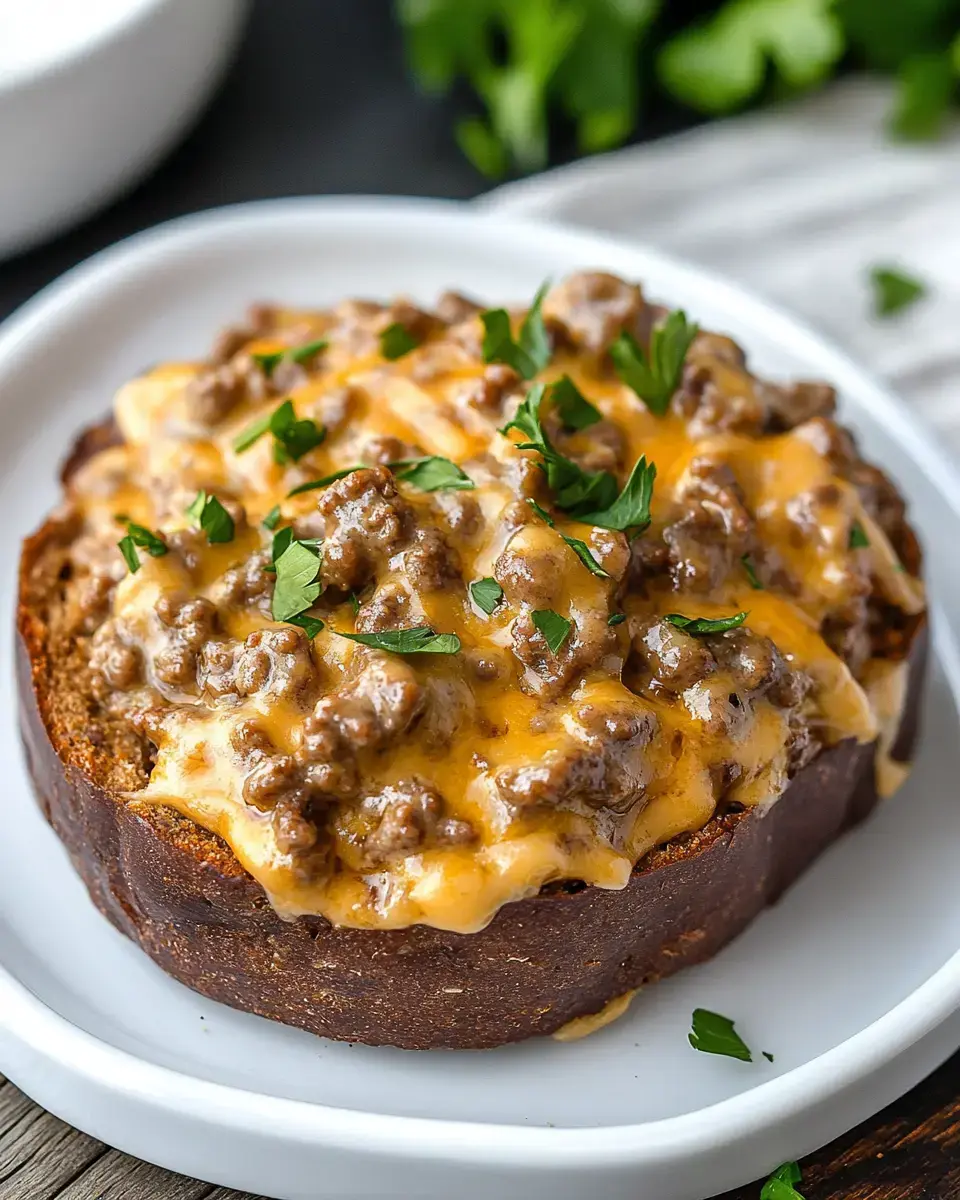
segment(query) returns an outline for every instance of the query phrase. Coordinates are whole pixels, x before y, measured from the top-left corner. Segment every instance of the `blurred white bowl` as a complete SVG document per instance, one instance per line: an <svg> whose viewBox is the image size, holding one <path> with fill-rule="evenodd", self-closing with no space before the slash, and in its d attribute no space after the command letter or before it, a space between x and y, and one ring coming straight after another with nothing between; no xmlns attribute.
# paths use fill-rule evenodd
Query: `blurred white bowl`
<svg viewBox="0 0 960 1200"><path fill-rule="evenodd" d="M78 221L134 183L173 143L206 99L233 52L248 0L0 0L0 257L19 252Z"/></svg>

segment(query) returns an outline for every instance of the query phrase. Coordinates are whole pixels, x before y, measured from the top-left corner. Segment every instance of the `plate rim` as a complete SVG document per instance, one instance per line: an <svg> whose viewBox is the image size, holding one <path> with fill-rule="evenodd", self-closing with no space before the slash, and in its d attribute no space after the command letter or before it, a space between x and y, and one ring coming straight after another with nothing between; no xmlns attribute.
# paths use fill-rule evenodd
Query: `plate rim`
<svg viewBox="0 0 960 1200"><path fill-rule="evenodd" d="M846 1040L784 1074L714 1104L655 1121L590 1128L547 1128L378 1113L274 1096L193 1076L140 1058L77 1027L50 1008L0 964L0 1034L90 1083L164 1111L217 1122L236 1133L270 1134L309 1145L414 1159L429 1151L434 1159L511 1167L579 1167L602 1161L607 1168L655 1166L683 1154L696 1156L794 1118L810 1106L857 1083L910 1048L960 1007L960 948L926 980L892 1008ZM264 221L317 220L356 225L447 223L468 235L485 226L497 237L550 238L582 253L619 251L638 264L634 269L661 268L696 286L801 354L811 349L840 388L851 387L871 401L875 419L902 442L916 461L923 463L941 496L960 518L960 475L923 420L842 351L789 313L720 275L646 245L553 222L506 216L453 201L357 196L260 200L191 214L142 231L92 256L49 284L0 325L0 379L17 357L45 338L45 326L73 305L84 309L98 289L116 287L127 276L151 271L172 244L189 245L231 229L258 228ZM960 653L934 612L937 649L951 678L960 679Z"/></svg>

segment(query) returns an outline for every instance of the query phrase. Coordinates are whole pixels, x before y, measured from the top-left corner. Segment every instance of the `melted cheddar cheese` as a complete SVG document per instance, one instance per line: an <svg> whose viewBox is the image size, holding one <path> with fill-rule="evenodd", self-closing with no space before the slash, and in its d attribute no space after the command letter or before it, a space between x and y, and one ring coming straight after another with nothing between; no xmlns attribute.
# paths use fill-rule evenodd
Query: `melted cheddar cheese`
<svg viewBox="0 0 960 1200"><path fill-rule="evenodd" d="M498 431L526 385L520 381L495 416L464 400L487 369L472 340L437 328L412 353L388 362L370 342L342 336L332 314L280 312L269 335L247 339L243 354L267 354L325 336L330 344L285 392L250 389L220 420L204 424L191 409L188 398L211 368L183 362L154 369L121 389L114 410L123 440L82 467L69 488L90 533L112 549L123 532L118 513L169 538L192 525L186 511L199 488L241 503L247 515L230 542L202 547L193 561L180 553L141 557L140 569L118 581L109 617L117 636L140 655L144 670L127 698L132 708L152 709L149 736L157 751L148 786L130 796L131 803L169 806L224 839L282 916L321 915L336 924L383 929L421 923L463 932L479 930L508 902L535 894L549 881L576 880L607 889L623 889L637 860L673 837L702 829L722 803L752 808L773 804L788 784L796 719L815 731L819 744L880 739L885 789L896 782L888 751L899 715L896 665L874 660L857 676L824 639L824 620L850 597L850 521L861 521L869 540L864 575L883 600L910 614L923 608L922 585L903 570L887 534L864 509L856 489L799 428L760 436L717 429L697 432L678 410L658 417L595 356L557 345L542 382L568 375L620 437L619 482L642 454L658 468L648 538L654 543L683 510L694 464L706 460L730 469L753 518L757 543L775 548L782 585L755 589L744 570L730 571L711 592L689 591L669 571L650 572L636 588L611 549L627 556L628 540L554 513L556 524L510 521L525 458L535 465L539 456ZM290 488L364 461L373 438L386 438L457 463L473 482L480 532L468 538L446 533L458 567L450 586L417 588L400 551L384 561L360 598L364 605L397 587L407 599L410 624L459 635L460 655L413 655L406 660L430 714L384 744L356 747L357 792L327 805L320 834L329 851L321 861L282 847L271 812L244 799L252 761L237 751L237 739L253 724L272 755L296 758L305 746L305 721L315 703L338 693L380 655L339 636L357 621L349 595L329 588L313 610L326 624L309 645L310 701L273 694L268 686L214 695L191 679L173 685L154 669L170 633L156 614L162 597L203 597L217 604L217 636L228 649L277 624L263 606L222 603L223 576L271 543L262 520L279 504L282 526L315 515L318 491L287 498ZM746 610L746 630L775 644L787 668L807 680L805 697L790 712L759 694L753 701L721 667L678 692L634 684L630 666L640 632L668 612L720 618ZM516 624L533 605L508 597L488 616L471 600L468 583L496 574L507 549L520 561L561 563L563 572L549 606L580 630L598 627L597 650L562 687L545 688L542 672L515 655ZM520 808L505 801L502 781L600 764L610 749L588 720L596 716L648 734L629 799L609 808L573 794ZM458 844L430 838L372 864L357 829L357 807L412 779L422 781L472 836ZM277 464L268 436L238 454L237 435L289 397L298 416L326 425L326 439L296 463ZM717 392L757 404L760 384L704 335L689 351L688 365L705 371ZM441 499L400 482L397 490L418 521L442 522ZM834 498L812 531L796 519L796 500L827 489ZM560 540L560 533L585 541L610 577L597 577ZM566 440L565 454L590 453L593 435L589 426ZM475 666L486 657L499 665L491 678ZM612 612L626 613L623 624L606 626ZM727 716L715 720L720 696Z"/></svg>

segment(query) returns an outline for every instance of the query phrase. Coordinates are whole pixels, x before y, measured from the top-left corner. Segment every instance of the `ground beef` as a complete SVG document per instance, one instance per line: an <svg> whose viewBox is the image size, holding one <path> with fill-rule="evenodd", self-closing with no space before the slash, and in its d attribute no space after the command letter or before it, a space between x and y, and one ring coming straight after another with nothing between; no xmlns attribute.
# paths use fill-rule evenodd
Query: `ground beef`
<svg viewBox="0 0 960 1200"><path fill-rule="evenodd" d="M295 626L284 626L280 628L257 630L248 635L236 660L234 689L241 698L255 694L300 703L308 702L317 682L317 673L310 651L309 642L304 632Z"/></svg>
<svg viewBox="0 0 960 1200"><path fill-rule="evenodd" d="M439 846L465 845L476 840L476 833L468 822L445 815L446 807L443 797L429 784L415 777L386 786L378 793L364 798L358 815L361 825L370 829L362 837L361 850L366 869L376 869L406 856Z"/></svg>
<svg viewBox="0 0 960 1200"><path fill-rule="evenodd" d="M645 306L640 288L610 274L599 272L581 272L570 276L550 290L544 301L543 313L565 342L571 346L595 355L602 354L623 330L637 334Z"/></svg>
<svg viewBox="0 0 960 1200"><path fill-rule="evenodd" d="M567 569L571 567L565 545L556 538L541 538L528 542L519 535L514 537L494 564L494 577L503 590L507 603L513 606L527 605L534 609L550 608L558 601L564 589Z"/></svg>
<svg viewBox="0 0 960 1200"><path fill-rule="evenodd" d="M416 623L411 594L398 581L388 581L378 587L371 597L359 608L355 620L356 631L364 633L378 632L409 627Z"/></svg>
<svg viewBox="0 0 960 1200"><path fill-rule="evenodd" d="M681 384L672 401L673 410L685 418L690 436L699 439L727 433L755 436L760 433L765 417L765 409L748 377L744 375L742 390L731 392L727 387L721 388L714 381L712 367L707 363L698 361L686 363Z"/></svg>
<svg viewBox="0 0 960 1200"><path fill-rule="evenodd" d="M438 318L447 325L454 325L468 320L482 311L482 306L462 294L451 291L446 291L440 295L435 306L435 311Z"/></svg>
<svg viewBox="0 0 960 1200"><path fill-rule="evenodd" d="M435 508L449 530L461 540L470 541L476 538L484 529L484 518L480 503L473 492L466 490L441 490L433 494L432 499Z"/></svg>
<svg viewBox="0 0 960 1200"><path fill-rule="evenodd" d="M626 812L641 797L649 776L648 745L656 729L656 718L636 702L586 702L576 708L577 739L565 748L549 750L534 762L502 769L495 775L495 783L500 796L513 812L527 811L532 807L604 808L620 813Z"/></svg>
<svg viewBox="0 0 960 1200"><path fill-rule="evenodd" d="M617 651L616 629L607 625L606 611L580 612L573 622L569 636L556 654L551 651L546 641L535 625L529 612L520 613L511 626L512 649L515 656L525 669L520 681L522 689L549 699L559 696L587 671L603 668L603 659Z"/></svg>
<svg viewBox="0 0 960 1200"><path fill-rule="evenodd" d="M798 382L787 385L765 384L760 388L766 409L765 428L767 432L780 432L792 429L814 418L831 418L836 409L836 393L834 388L822 382Z"/></svg>
<svg viewBox="0 0 960 1200"><path fill-rule="evenodd" d="M360 456L364 463L376 466L384 466L404 460L422 456L422 450L418 447L391 435L379 435L368 439L364 442Z"/></svg>
<svg viewBox="0 0 960 1200"><path fill-rule="evenodd" d="M109 692L126 691L142 681L142 656L139 648L125 641L118 621L111 619L100 626L92 637L89 665L95 681L98 699L105 699Z"/></svg>
<svg viewBox="0 0 960 1200"><path fill-rule="evenodd" d="M413 588L423 592L434 592L446 590L456 586L462 586L462 579L459 554L455 551L438 528L427 526L416 530L409 548L402 553L403 569Z"/></svg>
<svg viewBox="0 0 960 1200"><path fill-rule="evenodd" d="M227 571L218 585L217 599L220 603L240 607L253 607L265 613L269 612L274 586L274 576L266 571L271 562L271 550L263 549L249 556L242 564Z"/></svg>
<svg viewBox="0 0 960 1200"><path fill-rule="evenodd" d="M325 523L325 533L322 575L324 584L347 590L362 588L374 578L378 566L406 543L412 530L413 516L410 506L399 496L393 476L386 467L357 470L323 490L317 508Z"/></svg>
<svg viewBox="0 0 960 1200"><path fill-rule="evenodd" d="M200 597L185 600L176 596L162 595L155 605L155 612L165 632L164 645L154 656L152 664L152 675L162 683L183 691L191 691L196 688L199 655L205 643L212 638L217 628L217 609L211 601Z"/></svg>
<svg viewBox="0 0 960 1200"><path fill-rule="evenodd" d="M706 593L716 590L752 548L754 521L745 506L743 494L729 466L701 456L692 462L678 497L684 510L682 517L664 527L663 539L667 546L672 577L678 590Z"/></svg>
<svg viewBox="0 0 960 1200"><path fill-rule="evenodd" d="M508 401L512 400L519 396L522 389L521 376L511 367L502 363L491 363L485 367L480 377L471 381L458 391L456 398L457 403L474 410L498 425L505 419Z"/></svg>

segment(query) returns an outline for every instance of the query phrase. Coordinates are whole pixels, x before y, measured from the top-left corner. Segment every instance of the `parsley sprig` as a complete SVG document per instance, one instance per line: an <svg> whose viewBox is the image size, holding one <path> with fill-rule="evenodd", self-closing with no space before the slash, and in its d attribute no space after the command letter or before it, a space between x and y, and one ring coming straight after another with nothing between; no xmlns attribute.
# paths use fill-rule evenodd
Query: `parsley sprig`
<svg viewBox="0 0 960 1200"><path fill-rule="evenodd" d="M351 633L336 631L339 636L370 647L402 655L418 653L455 654L461 650L461 643L457 634L437 634L429 625L404 629L383 631L371 633Z"/></svg>
<svg viewBox="0 0 960 1200"><path fill-rule="evenodd" d="M598 409L583 395L568 375L564 375L550 387L551 398L561 422L568 431L581 431L600 421L602 416Z"/></svg>
<svg viewBox="0 0 960 1200"><path fill-rule="evenodd" d="M734 1022L729 1018L706 1009L698 1008L692 1014L692 1029L688 1036L689 1043L693 1048L702 1052L731 1057L747 1062L753 1062L751 1052L734 1028Z"/></svg>
<svg viewBox="0 0 960 1200"><path fill-rule="evenodd" d="M235 523L230 514L217 497L201 489L187 510L187 514L193 521L195 525L205 533L209 544L228 543L232 541L235 535Z"/></svg>
<svg viewBox="0 0 960 1200"><path fill-rule="evenodd" d="M669 314L663 323L652 330L648 355L630 334L624 330L610 347L610 354L618 375L625 384L632 389L654 415L663 416L667 412L672 396L679 386L687 353L698 332L698 326L688 321L683 310L675 310Z"/></svg>
<svg viewBox="0 0 960 1200"><path fill-rule="evenodd" d="M322 587L318 579L322 562L318 546L294 539L288 527L276 533L274 541L275 567L276 578L271 608L275 620L288 622L306 612L318 600ZM277 553L285 540L286 545Z"/></svg>
<svg viewBox="0 0 960 1200"><path fill-rule="evenodd" d="M264 353L253 353L252 358L260 367L266 377L271 378L278 365L285 359L303 365L329 345L327 339L317 339L300 346L284 350Z"/></svg>
<svg viewBox="0 0 960 1200"><path fill-rule="evenodd" d="M274 412L252 423L235 438L233 448L237 454L243 453L269 432L274 438L273 452L275 462L282 466L291 461L296 462L308 452L322 443L326 435L325 427L308 418L297 419L292 400L288 399L280 404Z"/></svg>
<svg viewBox="0 0 960 1200"><path fill-rule="evenodd" d="M665 614L664 619L678 629L690 635L701 636L725 632L742 625L749 615L745 610L734 615L722 618L691 617L676 613Z"/></svg>
<svg viewBox="0 0 960 1200"><path fill-rule="evenodd" d="M315 490L323 488L351 474L355 471L364 469L362 465L356 464L333 472L317 480L310 481L292 488L287 494L287 498L289 498Z"/></svg>
<svg viewBox="0 0 960 1200"><path fill-rule="evenodd" d="M440 490L474 490L475 484L457 464L446 458L434 455L388 463L398 481L406 482L422 491L430 493Z"/></svg>
<svg viewBox="0 0 960 1200"><path fill-rule="evenodd" d="M503 308L488 310L480 314L484 329L482 350L484 362L501 362L510 366L526 379L531 379L549 363L552 351L550 341L541 313L542 303L550 283L544 283L538 291L531 306L520 327L518 339L513 338L509 314Z"/></svg>
<svg viewBox="0 0 960 1200"><path fill-rule="evenodd" d="M131 574L135 574L141 566L138 548L142 548L152 557L161 557L168 553L168 546L160 535L137 523L126 520L127 533L117 544Z"/></svg>

